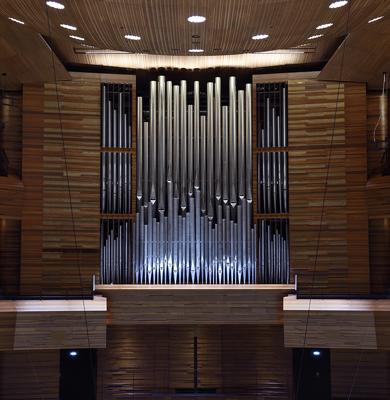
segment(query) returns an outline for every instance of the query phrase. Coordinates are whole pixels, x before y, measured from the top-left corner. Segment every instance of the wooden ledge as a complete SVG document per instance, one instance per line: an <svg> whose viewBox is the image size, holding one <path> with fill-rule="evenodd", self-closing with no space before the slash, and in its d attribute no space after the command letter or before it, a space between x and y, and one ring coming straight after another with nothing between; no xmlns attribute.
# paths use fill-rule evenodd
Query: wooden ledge
<svg viewBox="0 0 390 400"><path fill-rule="evenodd" d="M198 291L196 290L202 291L207 290L216 291L220 290L225 291L239 291L254 290L261 291L265 290L267 291L271 290L284 291L292 292L295 288L294 284L250 284L246 285L224 284L196 284L160 285L156 285L120 284L105 284L96 286L96 291L100 293L108 291L145 291L143 290L152 291Z"/></svg>
<svg viewBox="0 0 390 400"><path fill-rule="evenodd" d="M364 300L356 299L297 299L296 295L289 295L283 299L283 311L293 311L340 312L390 312L390 299L369 300L371 299Z"/></svg>
<svg viewBox="0 0 390 400"><path fill-rule="evenodd" d="M98 285L96 289L98 293L102 294L108 298L108 324L117 325L140 325L155 324L162 325L181 324L198 325L227 324L282 324L283 310L283 297L290 293L295 289L294 285Z"/></svg>
<svg viewBox="0 0 390 400"><path fill-rule="evenodd" d="M0 300L0 313L6 313L13 312L17 313L21 312L25 313L44 312L56 313L63 312L107 312L107 299L101 296L94 296L93 300L19 300Z"/></svg>

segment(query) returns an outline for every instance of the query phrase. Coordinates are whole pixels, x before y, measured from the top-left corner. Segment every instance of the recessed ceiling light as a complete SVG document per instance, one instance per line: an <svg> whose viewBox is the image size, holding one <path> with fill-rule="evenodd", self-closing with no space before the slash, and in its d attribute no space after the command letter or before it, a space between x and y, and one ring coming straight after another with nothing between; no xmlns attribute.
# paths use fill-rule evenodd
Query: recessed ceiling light
<svg viewBox="0 0 390 400"><path fill-rule="evenodd" d="M327 24L323 24L316 27L318 28L315 29L320 30L325 29L330 27L333 26L333 23L325 23Z"/></svg>
<svg viewBox="0 0 390 400"><path fill-rule="evenodd" d="M85 39L81 37L73 35L69 35L69 37L77 40L84 41Z"/></svg>
<svg viewBox="0 0 390 400"><path fill-rule="evenodd" d="M333 8L339 8L344 6L349 2L346 0L339 0L341 1L336 1L331 3L329 6L329 8L335 9Z"/></svg>
<svg viewBox="0 0 390 400"><path fill-rule="evenodd" d="M73 30L74 31L78 29L74 26L66 24L60 24L61 27L69 30Z"/></svg>
<svg viewBox="0 0 390 400"><path fill-rule="evenodd" d="M76 351L70 351L69 354L71 357L76 357L78 354L78 352Z"/></svg>
<svg viewBox="0 0 390 400"><path fill-rule="evenodd" d="M128 34L124 36L126 39L138 41L141 40L141 37L137 35L134 35Z"/></svg>
<svg viewBox="0 0 390 400"><path fill-rule="evenodd" d="M270 36L267 34L259 34L252 36L252 39L255 40L262 40L267 38Z"/></svg>
<svg viewBox="0 0 390 400"><path fill-rule="evenodd" d="M188 51L191 53L202 53L205 51L202 49L189 49Z"/></svg>
<svg viewBox="0 0 390 400"><path fill-rule="evenodd" d="M311 40L319 38L323 36L323 34L317 34L319 35L314 35L309 37L308 40Z"/></svg>
<svg viewBox="0 0 390 400"><path fill-rule="evenodd" d="M381 16L374 18L368 21L368 23L372 23L382 19L384 18L384 16Z"/></svg>
<svg viewBox="0 0 390 400"><path fill-rule="evenodd" d="M65 7L64 5L58 2L54 1L46 1L46 4L50 7L57 9L64 9Z"/></svg>
<svg viewBox="0 0 390 400"><path fill-rule="evenodd" d="M322 353L318 350L314 350L312 353L314 356L319 357L321 354Z"/></svg>
<svg viewBox="0 0 390 400"><path fill-rule="evenodd" d="M7 18L12 21L23 25L24 24L25 24L24 22L15 18L11 17Z"/></svg>
<svg viewBox="0 0 390 400"><path fill-rule="evenodd" d="M201 23L205 22L206 18L204 16L194 15L187 18L188 23L189 22L194 23Z"/></svg>

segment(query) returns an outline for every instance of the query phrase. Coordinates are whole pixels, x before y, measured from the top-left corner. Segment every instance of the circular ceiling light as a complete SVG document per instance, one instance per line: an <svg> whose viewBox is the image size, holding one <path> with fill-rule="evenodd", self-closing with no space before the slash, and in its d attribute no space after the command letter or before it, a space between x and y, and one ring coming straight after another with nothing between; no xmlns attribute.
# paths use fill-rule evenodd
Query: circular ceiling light
<svg viewBox="0 0 390 400"><path fill-rule="evenodd" d="M330 27L333 26L333 23L325 23L327 24L323 24L316 27L318 28L315 29L320 30L325 29Z"/></svg>
<svg viewBox="0 0 390 400"><path fill-rule="evenodd" d="M64 9L65 7L64 5L58 2L54 1L46 1L46 5L53 8L58 9Z"/></svg>
<svg viewBox="0 0 390 400"><path fill-rule="evenodd" d="M206 18L206 17L198 15L194 15L187 18L188 23L189 22L194 23L201 23L205 22Z"/></svg>
<svg viewBox="0 0 390 400"><path fill-rule="evenodd" d="M384 16L381 16L374 18L368 21L368 23L372 23L380 20L384 18Z"/></svg>
<svg viewBox="0 0 390 400"><path fill-rule="evenodd" d="M12 17L8 17L8 19L14 22L24 25L25 23L22 21Z"/></svg>
<svg viewBox="0 0 390 400"><path fill-rule="evenodd" d="M189 49L188 52L193 53L202 53L205 51L202 49Z"/></svg>
<svg viewBox="0 0 390 400"><path fill-rule="evenodd" d="M81 37L73 35L69 35L69 37L80 41L84 41L85 39Z"/></svg>
<svg viewBox="0 0 390 400"><path fill-rule="evenodd" d="M124 36L126 39L131 40L137 41L141 40L141 37L137 35L134 35L128 34Z"/></svg>
<svg viewBox="0 0 390 400"><path fill-rule="evenodd" d="M76 27L71 25L65 24L60 24L61 27L65 29L76 31L77 29Z"/></svg>
<svg viewBox="0 0 390 400"><path fill-rule="evenodd" d="M317 34L319 35L314 35L309 37L308 40L313 40L319 38L323 36L322 34Z"/></svg>
<svg viewBox="0 0 390 400"><path fill-rule="evenodd" d="M331 3L329 6L329 8L333 9L338 8L345 6L348 2L347 0L339 0L341 1L336 1Z"/></svg>
<svg viewBox="0 0 390 400"><path fill-rule="evenodd" d="M255 40L262 40L267 38L270 36L267 34L259 34L252 36L252 39Z"/></svg>

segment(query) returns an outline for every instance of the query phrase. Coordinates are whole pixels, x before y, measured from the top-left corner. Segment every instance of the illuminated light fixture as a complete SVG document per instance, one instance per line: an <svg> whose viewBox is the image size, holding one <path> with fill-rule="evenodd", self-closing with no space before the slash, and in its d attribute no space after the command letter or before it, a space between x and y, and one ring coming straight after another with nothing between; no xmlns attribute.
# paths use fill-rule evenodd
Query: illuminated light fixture
<svg viewBox="0 0 390 400"><path fill-rule="evenodd" d="M61 27L65 29L76 31L77 29L76 27L71 25L65 24L60 24Z"/></svg>
<svg viewBox="0 0 390 400"><path fill-rule="evenodd" d="M131 40L137 41L141 40L141 37L137 35L128 34L124 36L126 39Z"/></svg>
<svg viewBox="0 0 390 400"><path fill-rule="evenodd" d="M332 24L334 23L325 23L327 24L323 24L316 27L317 30L320 30L328 28L334 25Z"/></svg>
<svg viewBox="0 0 390 400"><path fill-rule="evenodd" d="M333 9L338 8L345 6L348 2L347 0L339 0L341 1L336 1L331 3L329 6L329 8Z"/></svg>
<svg viewBox="0 0 390 400"><path fill-rule="evenodd" d="M64 5L58 2L54 1L46 1L46 5L53 8L58 9L64 9L65 7Z"/></svg>
<svg viewBox="0 0 390 400"><path fill-rule="evenodd" d="M69 354L71 357L76 357L78 354L78 352L76 351L70 351Z"/></svg>
<svg viewBox="0 0 390 400"><path fill-rule="evenodd" d="M322 354L321 353L319 350L315 350L312 352L313 356L318 357Z"/></svg>
<svg viewBox="0 0 390 400"><path fill-rule="evenodd" d="M188 23L189 22L194 23L201 23L205 22L206 18L204 16L194 15L187 18Z"/></svg>
<svg viewBox="0 0 390 400"><path fill-rule="evenodd" d="M205 51L202 49L189 49L188 52L193 53L202 53Z"/></svg>
<svg viewBox="0 0 390 400"><path fill-rule="evenodd" d="M81 37L73 35L69 35L69 37L80 41L84 41L85 39Z"/></svg>
<svg viewBox="0 0 390 400"><path fill-rule="evenodd" d="M255 40L263 40L269 37L269 35L267 34L259 34L252 36L252 39Z"/></svg>
<svg viewBox="0 0 390 400"><path fill-rule="evenodd" d="M314 35L309 37L308 40L313 40L319 38L323 36L322 34L317 34L319 35Z"/></svg>
<svg viewBox="0 0 390 400"><path fill-rule="evenodd" d="M14 22L24 25L26 23L22 21L15 18L9 17L8 18L8 19Z"/></svg>
<svg viewBox="0 0 390 400"><path fill-rule="evenodd" d="M368 21L368 23L372 23L380 20L384 18L384 16L381 16L374 18Z"/></svg>

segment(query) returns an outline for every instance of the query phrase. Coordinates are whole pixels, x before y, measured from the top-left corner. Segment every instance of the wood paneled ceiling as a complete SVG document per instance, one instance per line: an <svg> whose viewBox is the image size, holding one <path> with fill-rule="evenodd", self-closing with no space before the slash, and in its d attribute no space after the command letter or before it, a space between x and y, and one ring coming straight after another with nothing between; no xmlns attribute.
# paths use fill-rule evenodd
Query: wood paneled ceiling
<svg viewBox="0 0 390 400"><path fill-rule="evenodd" d="M366 28L369 19L382 15L388 16L390 12L390 2L386 0L350 0L349 5L335 9L329 9L332 0L58 0L66 7L62 10L48 8L43 0L1 0L0 23L10 16L26 22L24 26L14 23L17 28L27 27L47 38L63 63L89 64L135 68L175 67L183 68L230 67L260 67L293 64L323 62L329 59L346 33L348 9L350 14L348 31L354 33ZM205 23L193 24L186 20L191 15L205 15ZM125 39L125 34L140 35L142 40L136 41ZM257 34L269 34L266 40L252 40L252 36ZM66 30L59 24L69 24L77 27L77 31ZM316 30L317 25L333 23L332 27L322 30ZM204 49L204 53L188 54L190 48ZM83 42L70 38L71 34L86 38ZM316 40L308 40L308 36L324 34Z"/></svg>
<svg viewBox="0 0 390 400"><path fill-rule="evenodd" d="M204 55L234 54L249 53L279 49L286 49L304 44L309 36L320 33L324 34L323 41L328 41L345 34L348 5L334 10L329 8L330 0L158 0L58 0L65 5L65 9L61 10L46 7L44 0L1 0L1 14L7 17L14 17L22 20L36 31L63 43L80 43L68 37L70 33L85 38L85 43L103 49L109 49L139 53L170 55L188 55L188 49L201 48L205 50ZM351 16L349 24L351 31L367 23L368 19L380 15L389 7L388 0L351 0ZM203 23L197 24L189 23L186 18L191 15L203 15L208 19ZM140 35L142 39L138 41L125 40L124 34ZM320 31L316 30L316 26L330 22L334 24L331 28ZM75 33L60 27L60 24L70 24L78 28ZM251 40L252 36L257 34L268 34L269 38L262 40ZM51 29L49 29L48 16L50 20Z"/></svg>

